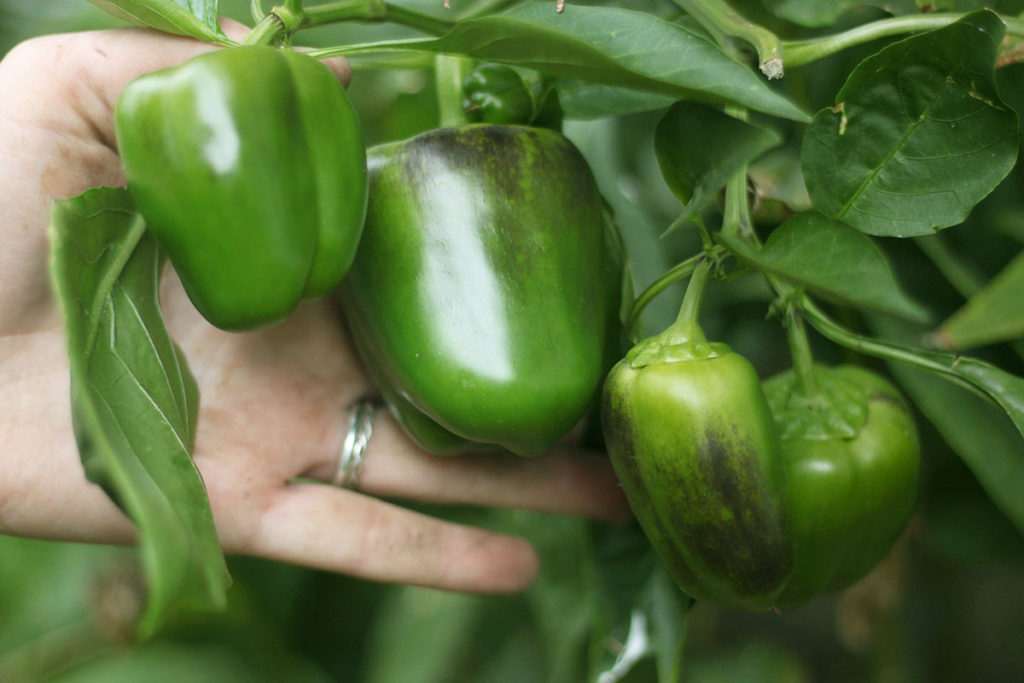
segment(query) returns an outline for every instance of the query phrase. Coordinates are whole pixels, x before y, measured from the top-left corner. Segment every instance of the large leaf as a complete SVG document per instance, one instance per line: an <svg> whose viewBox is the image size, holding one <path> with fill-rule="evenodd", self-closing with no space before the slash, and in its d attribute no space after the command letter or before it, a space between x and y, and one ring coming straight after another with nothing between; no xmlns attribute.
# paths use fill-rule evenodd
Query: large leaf
<svg viewBox="0 0 1024 683"><path fill-rule="evenodd" d="M919 11L914 0L877 0L873 2L856 0L815 0L811 2L804 0L765 0L765 7L779 17L803 26L818 28L831 25L845 12L852 8L863 6L871 6L883 9L894 15L917 13Z"/></svg>
<svg viewBox="0 0 1024 683"><path fill-rule="evenodd" d="M804 138L802 161L807 187L816 208L869 234L904 237L924 234L962 222L975 204L991 192L1014 165L1018 151L1016 114L1002 103L996 91L993 64L1005 27L996 14L985 10L970 14L953 24L897 42L859 64L837 95L836 106L817 113Z"/></svg>
<svg viewBox="0 0 1024 683"><path fill-rule="evenodd" d="M522 6L503 14L462 21L441 38L385 42L341 48L336 52L348 54L386 50L420 50L465 55L484 60L517 65L554 75L715 104L738 104L767 114L805 122L809 117L790 101L773 90L747 66L731 58L706 37L677 24L669 23L647 13L609 7L567 5L563 13L555 14L549 1Z"/></svg>
<svg viewBox="0 0 1024 683"><path fill-rule="evenodd" d="M890 363L891 370L917 407L935 427L943 438L971 470L993 501L1024 535L1024 528L1024 454L1020 408L1016 410L1017 426L996 406L961 388L951 385L938 376L896 363ZM888 335L899 335L905 328L891 320L872 319L872 327Z"/></svg>
<svg viewBox="0 0 1024 683"><path fill-rule="evenodd" d="M991 364L975 358L947 355L946 358L956 375L966 380L985 393L1000 406L1013 422L1023 437L1024 435L1024 378L1013 375Z"/></svg>
<svg viewBox="0 0 1024 683"><path fill-rule="evenodd" d="M672 105L676 98L669 96L572 79L560 79L557 83L559 100L566 118L573 119L592 119L619 116L662 109Z"/></svg>
<svg viewBox="0 0 1024 683"><path fill-rule="evenodd" d="M693 216L717 192L725 186L729 178L746 165L780 143L782 137L776 132L732 117L715 108L695 103L679 102L672 107L659 122L655 132L655 150L662 174L668 186L685 206L677 225Z"/></svg>
<svg viewBox="0 0 1024 683"><path fill-rule="evenodd" d="M965 349L981 345L1017 339L1024 336L1024 253L1021 253L987 285L979 291L959 310L943 323L939 331L938 338L946 347L957 349Z"/></svg>
<svg viewBox="0 0 1024 683"><path fill-rule="evenodd" d="M99 187L73 199L56 203L51 230L51 275L65 320L71 373L72 405L76 437L87 477L103 487L139 528L142 562L148 585L148 604L139 627L143 633L151 633L173 609L221 607L229 581L203 482L192 460L198 407L198 390L181 351L168 336L160 309L157 291L163 258L126 191Z"/></svg>
<svg viewBox="0 0 1024 683"><path fill-rule="evenodd" d="M207 42L225 45L231 44L221 30L217 21L218 0L89 0L94 4L116 16L132 23L153 28L164 32L192 37Z"/></svg>
<svg viewBox="0 0 1024 683"><path fill-rule="evenodd" d="M928 321L928 313L922 306L905 294L899 285L883 253L869 237L840 222L816 212L806 212L790 218L771 234L759 252L736 237L721 235L721 239L729 249L741 259L759 270L776 276L825 297L868 309L890 313L908 319L923 322Z"/></svg>

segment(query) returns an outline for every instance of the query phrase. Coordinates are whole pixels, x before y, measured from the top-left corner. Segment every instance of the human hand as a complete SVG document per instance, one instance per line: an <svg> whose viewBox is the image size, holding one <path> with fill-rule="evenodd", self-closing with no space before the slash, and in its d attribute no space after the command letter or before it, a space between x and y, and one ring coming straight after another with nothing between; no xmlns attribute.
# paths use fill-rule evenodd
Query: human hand
<svg viewBox="0 0 1024 683"><path fill-rule="evenodd" d="M297 477L331 480L345 434L347 405L373 392L331 301L305 302L287 322L245 334L226 333L210 326L192 307L176 278L169 272L161 291L167 327L188 358L202 394L194 459L207 486L220 539L227 552L262 556L372 579L460 590L499 592L524 588L536 573L536 554L524 540L425 517L374 497L529 508L618 519L627 515L627 506L606 460L565 452L533 460L495 454L448 458L432 457L412 445L389 415L379 411L356 492L322 484L292 481ZM128 543L134 540L134 527L98 487L85 480L71 429L67 360L60 316L48 282L46 228L53 200L75 196L91 186L124 184L113 132L112 111L121 88L141 73L180 63L212 46L137 29L43 37L16 47L0 65L0 214L0 414L0 532L50 539ZM343 82L350 76L344 60L327 62Z"/></svg>

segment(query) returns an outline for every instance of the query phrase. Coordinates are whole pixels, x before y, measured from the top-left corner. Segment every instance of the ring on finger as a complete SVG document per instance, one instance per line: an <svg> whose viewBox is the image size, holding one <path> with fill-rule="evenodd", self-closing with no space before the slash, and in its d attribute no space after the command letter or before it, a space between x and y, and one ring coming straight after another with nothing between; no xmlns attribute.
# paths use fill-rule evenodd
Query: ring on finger
<svg viewBox="0 0 1024 683"><path fill-rule="evenodd" d="M352 404L348 410L347 430L338 461L335 473L331 483L342 488L353 490L357 489L359 476L368 444L372 435L374 417L379 404L375 399L363 398Z"/></svg>

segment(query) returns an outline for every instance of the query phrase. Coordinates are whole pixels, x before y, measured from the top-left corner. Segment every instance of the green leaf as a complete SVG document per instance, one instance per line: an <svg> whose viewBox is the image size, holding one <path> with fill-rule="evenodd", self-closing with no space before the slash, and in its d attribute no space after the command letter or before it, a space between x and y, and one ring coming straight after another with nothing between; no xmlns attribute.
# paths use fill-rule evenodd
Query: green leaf
<svg viewBox="0 0 1024 683"><path fill-rule="evenodd" d="M555 76L578 79L714 104L738 104L756 111L802 122L810 117L790 101L773 90L752 69L728 56L709 39L680 25L669 23L647 13L609 7L567 5L564 12L557 15L549 1L514 8L507 13L463 21L441 38L382 42L339 49L338 53L349 54L387 50L421 50L470 56L478 59L527 67Z"/></svg>
<svg viewBox="0 0 1024 683"><path fill-rule="evenodd" d="M102 486L139 528L142 563L148 583L148 601L139 629L150 635L174 609L223 607L229 580L203 482L192 460L198 407L198 389L181 351L168 336L159 306L158 287L163 258L125 190L98 187L72 199L56 203L51 228L51 278L64 316L70 361L73 419L80 453L88 478Z"/></svg>
<svg viewBox="0 0 1024 683"><path fill-rule="evenodd" d="M573 79L560 79L557 83L559 101L567 118L583 120L619 116L656 110L669 107L675 101L674 97Z"/></svg>
<svg viewBox="0 0 1024 683"><path fill-rule="evenodd" d="M971 392L949 383L939 376L896 363L889 363L890 369L917 408L926 416L946 442L971 470L991 499L1013 523L1020 532L1024 534L1024 464L1024 423L1020 406L1024 406L1024 387L1017 388L1016 426L1004 411ZM995 392L1002 372L988 366L969 370L967 375L992 374L991 380L982 379L982 384L990 386ZM872 327L888 335L896 335L905 329L899 323L871 318ZM1012 403L1014 389L1008 388L1004 402Z"/></svg>
<svg viewBox="0 0 1024 683"><path fill-rule="evenodd" d="M959 310L943 323L938 332L937 338L946 348L961 349L1016 339L1024 335L1024 253L1021 253L989 283L979 291Z"/></svg>
<svg viewBox="0 0 1024 683"><path fill-rule="evenodd" d="M642 590L628 616L628 621L617 631L620 641L617 656L605 666L599 669L596 676L590 678L598 683L616 683L633 679L629 676L640 662L653 656L659 681L681 681L682 669L682 656L686 638L686 626L688 611L692 602L672 581L659 561L648 574L648 580L641 584ZM610 640L609 634L603 634L605 643Z"/></svg>
<svg viewBox="0 0 1024 683"><path fill-rule="evenodd" d="M951 366L956 374L982 390L1002 408L1014 423L1023 438L1024 436L1024 378L1013 375L987 362L974 358L959 356L952 357Z"/></svg>
<svg viewBox="0 0 1024 683"><path fill-rule="evenodd" d="M926 322L929 314L922 306L905 294L899 285L883 253L869 237L840 222L813 211L792 216L769 236L761 250L757 251L735 236L720 235L720 239L737 257L759 270L776 276L827 298L863 308L885 312L915 321Z"/></svg>
<svg viewBox="0 0 1024 683"><path fill-rule="evenodd" d="M765 7L778 17L802 26L817 28L829 26L854 3L850 0L819 0L815 2L806 2L806 0L765 0Z"/></svg>
<svg viewBox="0 0 1024 683"><path fill-rule="evenodd" d="M662 174L668 186L684 205L683 215L674 223L679 225L697 213L705 203L727 184L728 179L747 164L781 143L781 136L776 132L732 117L715 108L695 103L680 102L672 106L658 124L655 133L655 150Z"/></svg>
<svg viewBox="0 0 1024 683"><path fill-rule="evenodd" d="M217 21L217 12L218 0L90 0L93 4L122 19L141 26L146 26L168 33L192 37L205 42L223 45L233 44L222 32Z"/></svg>
<svg viewBox="0 0 1024 683"><path fill-rule="evenodd" d="M806 27L819 28L830 26L844 13L853 7L868 6L881 8L894 15L913 14L919 12L913 0L877 0L873 2L861 2L857 0L816 0L812 2L805 0L765 0L765 7L778 17Z"/></svg>
<svg viewBox="0 0 1024 683"><path fill-rule="evenodd" d="M860 63L837 95L836 106L819 112L808 127L803 145L802 162L808 190L817 209L869 234L903 237L921 235L962 222L976 203L988 195L1013 167L1018 152L1016 114L1000 101L994 82L994 59L1006 27L995 13L983 10L968 15L954 24L899 41Z"/></svg>

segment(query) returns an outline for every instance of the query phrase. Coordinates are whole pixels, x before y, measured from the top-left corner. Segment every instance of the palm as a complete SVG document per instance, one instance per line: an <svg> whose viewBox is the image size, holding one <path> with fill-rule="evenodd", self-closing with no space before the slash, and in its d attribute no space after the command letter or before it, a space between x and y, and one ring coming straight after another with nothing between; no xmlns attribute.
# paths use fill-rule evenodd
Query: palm
<svg viewBox="0 0 1024 683"><path fill-rule="evenodd" d="M500 591L521 588L533 575L537 557L524 541L425 517L369 496L524 507L616 518L626 515L625 504L606 461L569 453L530 461L499 455L435 459L416 448L387 415L378 416L358 493L294 478L331 479L342 440L346 406L373 391L330 300L306 303L285 323L246 334L225 333L212 327L195 312L172 273L163 284L162 298L168 329L183 349L199 385L201 399L195 459L207 486L219 534L227 551L260 555L376 579L469 590ZM67 364L62 327L48 284L46 227L52 200L75 196L93 185L123 185L110 116L120 88L140 73L182 61L208 47L189 40L136 31L49 37L33 41L11 52L0 70L0 92L14 94L0 103L0 139L10 146L0 154L0 200L4 249L0 254L0 408L6 419L0 424L0 533L88 541L131 542L134 528L98 487L85 480L72 436ZM335 62L331 67L345 79L348 66Z"/></svg>

